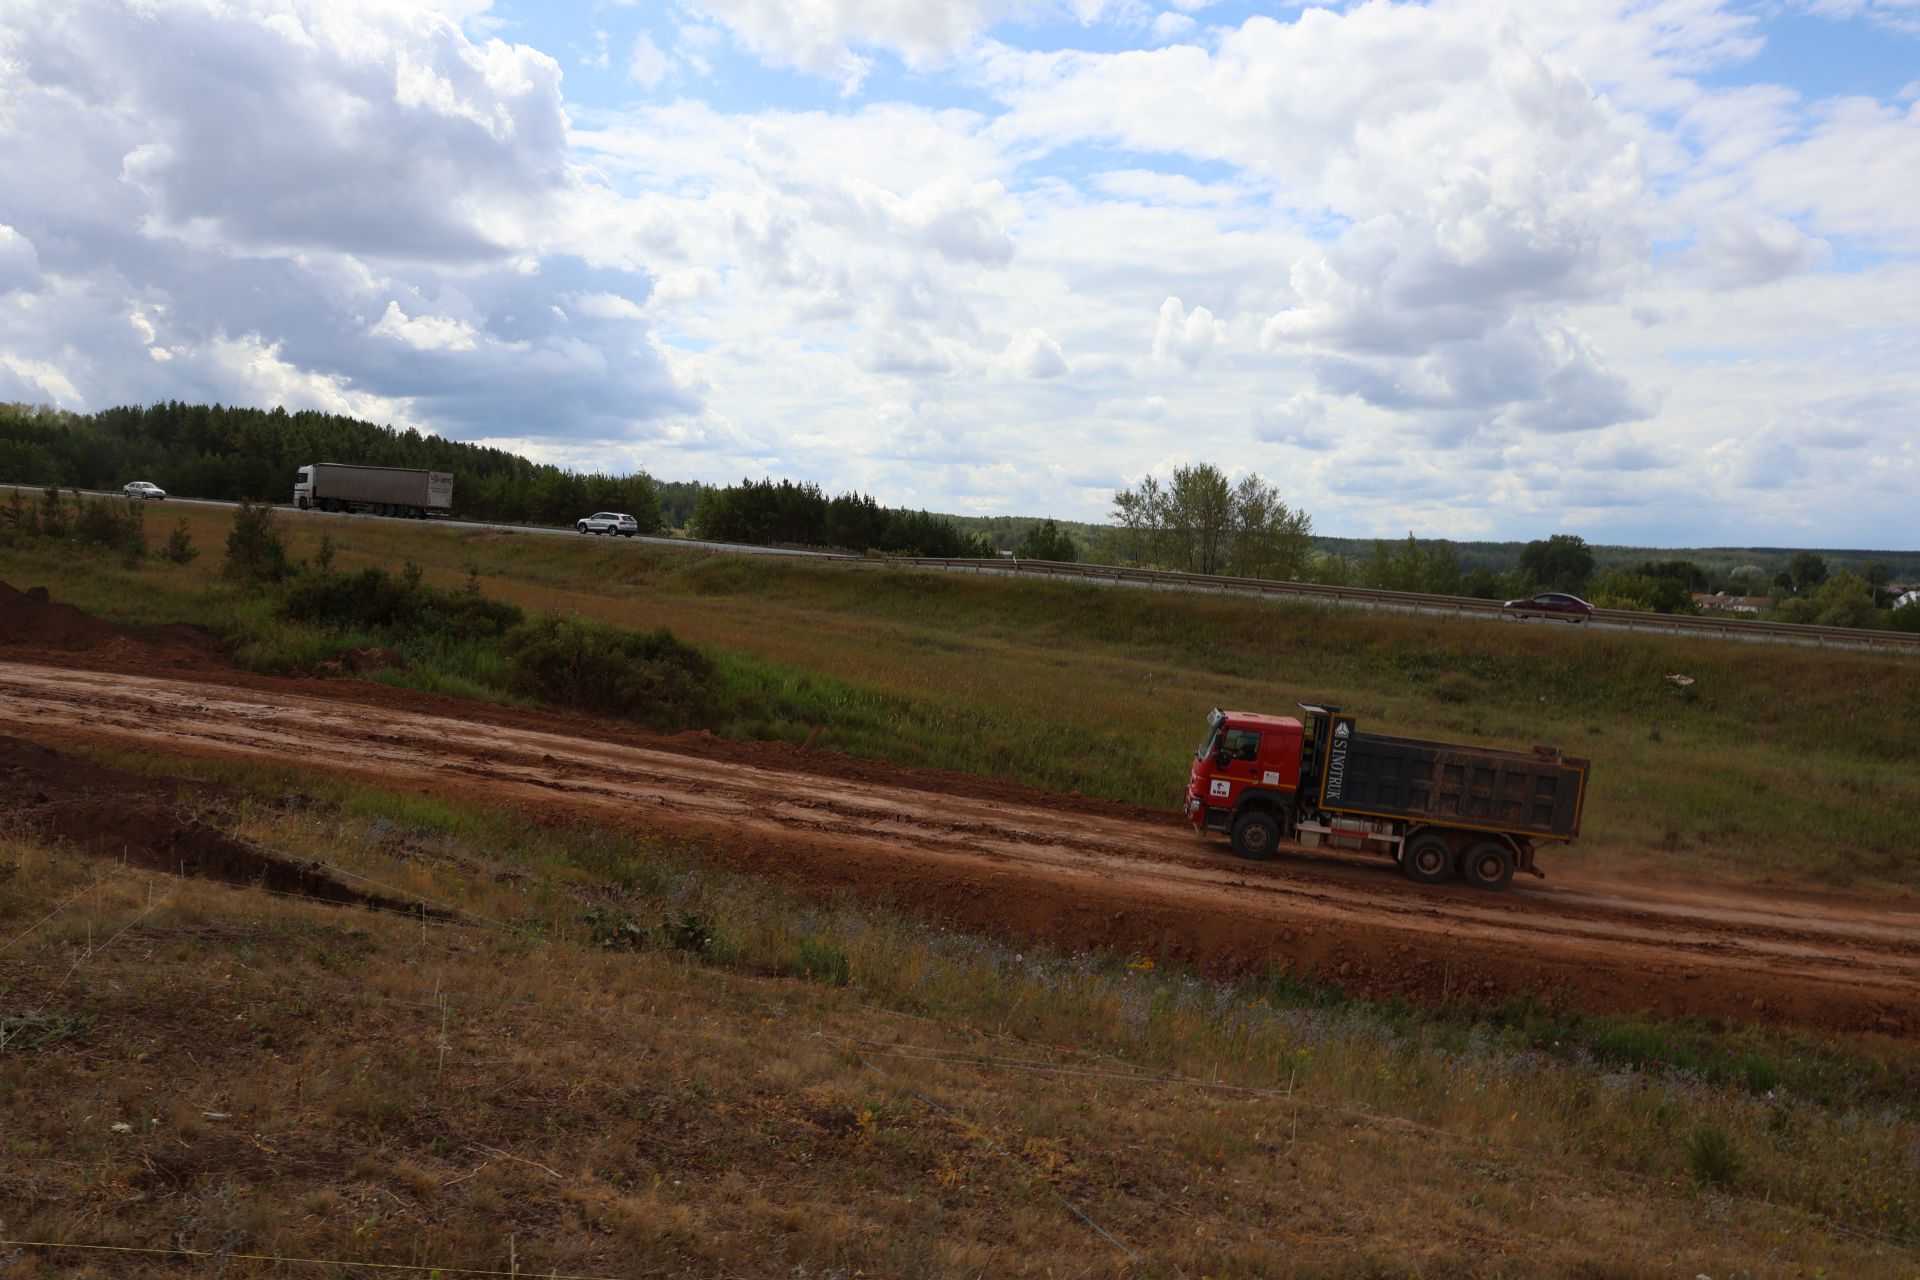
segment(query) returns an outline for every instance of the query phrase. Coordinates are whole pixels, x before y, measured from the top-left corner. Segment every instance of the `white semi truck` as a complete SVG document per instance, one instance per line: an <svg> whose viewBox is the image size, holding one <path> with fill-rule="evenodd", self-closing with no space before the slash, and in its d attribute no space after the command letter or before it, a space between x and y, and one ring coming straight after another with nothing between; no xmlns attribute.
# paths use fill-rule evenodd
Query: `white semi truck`
<svg viewBox="0 0 1920 1280"><path fill-rule="evenodd" d="M341 511L414 518L450 515L453 483L453 474L424 470L332 464L310 464L299 469L294 488L294 505L302 510Z"/></svg>

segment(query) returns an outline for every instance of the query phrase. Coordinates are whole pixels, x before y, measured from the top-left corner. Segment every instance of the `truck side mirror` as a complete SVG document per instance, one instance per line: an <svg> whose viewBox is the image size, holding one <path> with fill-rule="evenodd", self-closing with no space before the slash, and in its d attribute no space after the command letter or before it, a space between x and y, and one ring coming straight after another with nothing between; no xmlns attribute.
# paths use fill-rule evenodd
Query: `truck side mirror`
<svg viewBox="0 0 1920 1280"><path fill-rule="evenodd" d="M1223 769L1227 768L1234 760L1233 754L1229 748L1223 746L1216 751L1214 758L1215 767Z"/></svg>

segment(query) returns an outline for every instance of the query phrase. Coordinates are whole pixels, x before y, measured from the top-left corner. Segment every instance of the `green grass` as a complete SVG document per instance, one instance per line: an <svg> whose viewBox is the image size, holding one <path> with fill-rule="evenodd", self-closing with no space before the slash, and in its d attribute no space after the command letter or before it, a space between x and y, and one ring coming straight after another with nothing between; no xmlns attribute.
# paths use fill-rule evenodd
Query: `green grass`
<svg viewBox="0 0 1920 1280"><path fill-rule="evenodd" d="M1920 811L1920 663L1910 658L1681 637L1398 615L1291 602L971 577L888 567L710 555L680 549L366 521L328 521L343 570L413 561L429 584L456 591L474 577L489 596L532 610L573 611L637 630L665 626L714 658L718 691L707 727L722 735L799 741L902 764L945 768L1151 805L1172 806L1209 706L1286 711L1296 699L1338 702L1381 731L1506 746L1549 743L1594 761L1583 839L1546 859L1593 865L1841 885L1920 885L1910 815ZM309 670L349 650L391 640L408 665L372 678L454 695L512 700L503 657L491 646L321 632L276 618L264 602L217 582L215 563L125 571L110 559L45 548L0 548L0 576L19 585L52 581L63 598L123 620L210 620L234 639L243 662ZM310 557L323 521L287 521L294 557ZM196 541L214 547L225 529L217 513L202 514ZM1674 672L1696 679L1686 692L1665 681Z"/></svg>

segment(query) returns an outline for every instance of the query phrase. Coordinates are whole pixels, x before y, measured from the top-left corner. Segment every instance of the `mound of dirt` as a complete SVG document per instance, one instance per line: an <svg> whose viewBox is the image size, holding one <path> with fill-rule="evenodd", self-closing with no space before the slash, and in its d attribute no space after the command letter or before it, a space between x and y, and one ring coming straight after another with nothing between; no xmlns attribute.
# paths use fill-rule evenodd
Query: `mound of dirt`
<svg viewBox="0 0 1920 1280"><path fill-rule="evenodd" d="M70 848L131 865L174 874L194 876L337 903L420 914L420 905L350 888L319 865L287 859L234 838L190 814L179 797L183 792L213 798L220 790L205 784L180 780L155 780L78 760L24 740L0 736L0 820L10 820L44 838L60 841ZM447 913L427 907L426 914L440 918Z"/></svg>
<svg viewBox="0 0 1920 1280"><path fill-rule="evenodd" d="M118 668L158 667L184 669L222 665L225 655L213 634L195 626L171 625L140 629L117 627L72 605L52 601L46 586L37 586L21 591L0 581L0 646L40 652L72 653L86 652L107 658Z"/></svg>

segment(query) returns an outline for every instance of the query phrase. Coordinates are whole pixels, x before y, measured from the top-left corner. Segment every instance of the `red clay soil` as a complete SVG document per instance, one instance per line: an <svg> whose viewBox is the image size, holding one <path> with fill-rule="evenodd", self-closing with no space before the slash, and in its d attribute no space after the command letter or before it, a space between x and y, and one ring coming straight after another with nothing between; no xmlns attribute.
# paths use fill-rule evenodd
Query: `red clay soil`
<svg viewBox="0 0 1920 1280"><path fill-rule="evenodd" d="M218 789L196 782L151 779L78 760L25 740L0 736L0 823L124 865L245 885L332 902L439 916L444 912L348 887L319 867L295 862L235 839L199 819L190 811L193 798L214 799Z"/></svg>
<svg viewBox="0 0 1920 1280"><path fill-rule="evenodd" d="M502 707L337 676L388 669L400 663L384 649L356 650L321 673L268 676L232 667L214 634L194 626L116 627L72 606L51 601L44 585L20 591L0 581L0 659L49 667L152 674L192 669L195 680L263 691L297 690L301 697L378 705L508 727L537 728L562 735L590 735L602 741L660 749L719 762L757 765L848 780L897 781L905 772L928 790L983 799L1009 799L1066 810L1160 822L1170 830L1184 830L1177 811L1045 790L947 770L903 767L838 753L829 747L720 738L703 729L664 737L600 718L522 707Z"/></svg>
<svg viewBox="0 0 1920 1280"><path fill-rule="evenodd" d="M224 667L225 658L216 638L201 628L179 625L134 629L117 627L71 605L52 601L47 588L39 585L22 592L0 581L0 648L57 662L64 656L79 655L108 669L196 669Z"/></svg>
<svg viewBox="0 0 1920 1280"><path fill-rule="evenodd" d="M349 680L287 680L231 673L190 679L22 663L0 657L0 729L38 741L92 743L153 754L239 757L365 779L385 787L509 804L557 822L584 817L687 840L724 864L780 878L814 894L852 893L970 929L1177 959L1226 975L1283 966L1313 972L1361 995L1433 1003L1527 996L1555 1006L1752 1019L1905 1036L1920 1031L1920 909L1865 897L1705 884L1617 884L1566 873L1501 894L1412 885L1387 863L1301 854L1253 865L1195 837L1167 813L768 745L639 735L583 718L487 707Z"/></svg>

